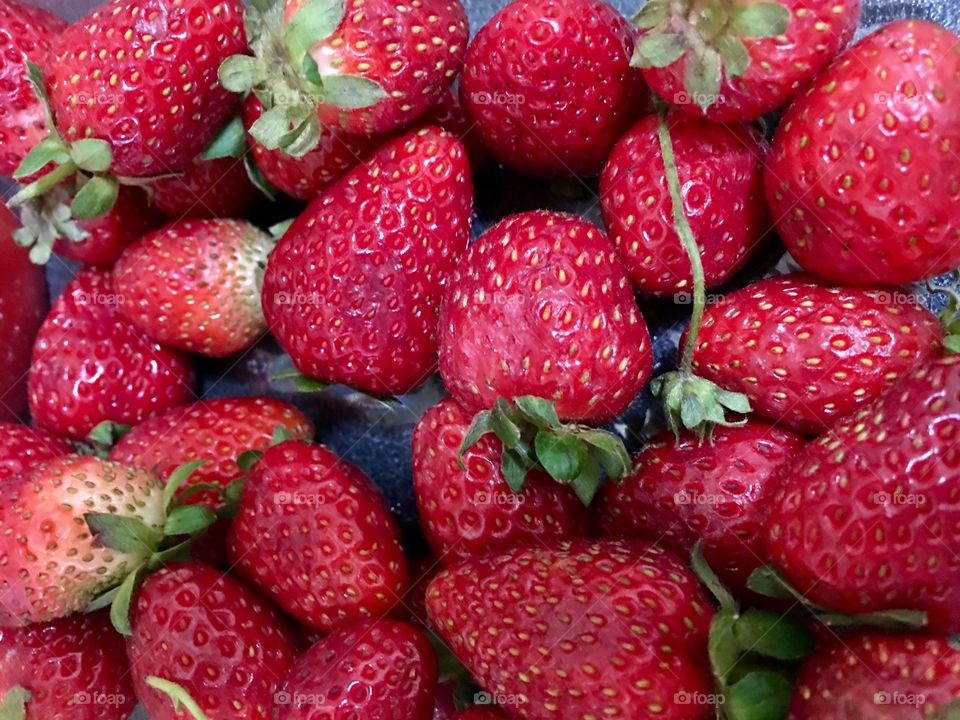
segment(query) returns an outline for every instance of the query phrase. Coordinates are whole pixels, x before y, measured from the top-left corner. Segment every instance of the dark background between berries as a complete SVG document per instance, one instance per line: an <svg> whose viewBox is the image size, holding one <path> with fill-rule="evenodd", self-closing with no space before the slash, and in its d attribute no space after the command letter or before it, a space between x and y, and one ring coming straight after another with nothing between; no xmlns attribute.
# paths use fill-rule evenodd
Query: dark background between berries
<svg viewBox="0 0 960 720"><path fill-rule="evenodd" d="M415 551L423 548L413 495L410 444L413 429L419 416L440 398L444 390L437 378L413 394L388 404L338 387L310 396L295 392L291 384L270 382L270 378L283 369L284 356L274 341L266 339L241 356L203 364L203 393L210 398L231 395L271 394L296 403L316 421L319 440L367 471L384 491L403 526L408 545ZM477 206L474 230L476 236L505 215L537 208L548 208L577 213L602 226L594 181L549 184L494 169L477 178ZM960 31L960 0L866 0L862 33L899 18L919 17L933 20ZM680 302L649 302L639 300L653 335L658 374L671 365L688 308ZM649 397L644 393L612 427L627 437L629 449L636 450L644 428L656 427L660 419L651 415ZM765 252L730 284L731 288L745 285L751 279L786 266L778 263L784 251L773 241ZM70 20L77 19L104 0L26 0L56 12ZM475 31L509 0L464 0ZM62 289L74 268L56 259L47 268L52 296ZM270 211L271 217L261 218L265 225L298 212L294 205ZM608 0L628 16L638 9L643 0ZM934 310L944 299L927 294Z"/></svg>

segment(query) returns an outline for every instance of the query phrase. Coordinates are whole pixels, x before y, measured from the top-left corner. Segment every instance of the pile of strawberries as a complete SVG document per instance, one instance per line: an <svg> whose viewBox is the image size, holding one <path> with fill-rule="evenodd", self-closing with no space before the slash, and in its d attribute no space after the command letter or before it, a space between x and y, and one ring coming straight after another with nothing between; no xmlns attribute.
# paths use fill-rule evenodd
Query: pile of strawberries
<svg viewBox="0 0 960 720"><path fill-rule="evenodd" d="M471 39L461 0L166 0L109 0L72 26L20 0L0 0L0 170L18 183L0 219L0 720L124 720L143 710L151 720L957 720L960 710L960 440L960 322L960 296L936 317L912 287L960 265L960 37L923 19L894 21L851 45L860 20L860 0L648 0L631 23L603 0L512 0ZM423 414L412 435L413 484L429 558L411 552L380 489L359 469L314 440L310 395L339 384L386 401L418 389L438 371L449 396ZM510 215L471 241L475 184L497 182L496 164L558 188L595 192L605 227L548 209ZM236 364L269 334L288 353L300 408L273 396L199 398L197 385L211 358ZM668 372L655 371L649 326L671 303L689 305L690 321ZM744 281L750 259L780 241L793 272ZM43 265L68 261L78 270L48 310ZM641 396L657 407L642 427L622 418ZM643 440L632 459L624 440Z"/></svg>

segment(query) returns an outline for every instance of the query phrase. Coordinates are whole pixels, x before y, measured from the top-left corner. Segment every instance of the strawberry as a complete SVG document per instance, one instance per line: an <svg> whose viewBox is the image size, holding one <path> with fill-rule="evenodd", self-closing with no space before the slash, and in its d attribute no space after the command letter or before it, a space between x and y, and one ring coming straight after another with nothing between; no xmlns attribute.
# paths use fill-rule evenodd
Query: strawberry
<svg viewBox="0 0 960 720"><path fill-rule="evenodd" d="M956 502L960 460L953 438L959 432L960 400L960 357L933 360L901 379L898 384L807 446L795 461L771 507L768 523L768 546L774 563L805 598L827 609L846 614L898 609L926 611L931 632L954 632L960 628L960 598L954 590L960 582L960 515Z"/></svg>
<svg viewBox="0 0 960 720"><path fill-rule="evenodd" d="M460 88L462 102L481 139L499 161L522 172L538 176L598 175L618 138L646 108L648 98L641 74L629 66L637 32L612 6L601 0L516 0L505 7L476 35L469 48Z"/></svg>
<svg viewBox="0 0 960 720"><path fill-rule="evenodd" d="M833 287L801 274L763 280L726 296L707 308L694 351L693 369L722 387L746 394L758 415L803 432L817 434L873 398L939 349L944 334L935 317L920 306L912 295L881 290Z"/></svg>
<svg viewBox="0 0 960 720"><path fill-rule="evenodd" d="M431 720L438 672L436 656L427 637L414 627L398 622L383 620L374 624L363 624L335 630L296 660L277 695L277 707L273 716L276 720L324 720L328 718L378 718L384 720Z"/></svg>
<svg viewBox="0 0 960 720"><path fill-rule="evenodd" d="M444 282L468 243L473 185L463 146L438 128L422 128L389 143L313 202L284 235L269 261L263 281L263 309L269 326L291 357L298 371L326 382L347 384L370 394L400 395L420 385L436 368L436 311Z"/></svg>
<svg viewBox="0 0 960 720"><path fill-rule="evenodd" d="M763 193L763 159L767 148L761 134L746 124L717 125L674 113L668 116L680 181L684 188L684 207L702 257L707 289L725 283L759 248L770 224ZM636 289L649 293L668 294L691 290L693 282L690 262L674 226L673 209L658 140L658 118L651 116L640 121L617 144L602 175L600 189L604 222Z"/></svg>
<svg viewBox="0 0 960 720"><path fill-rule="evenodd" d="M146 579L134 601L132 621L133 633L126 642L136 694L152 720L179 720L202 717L212 720L271 720L275 696L283 676L294 660L293 638L278 613L237 581L203 565L172 564Z"/></svg>
<svg viewBox="0 0 960 720"><path fill-rule="evenodd" d="M441 636L477 680L496 698L511 701L510 714L518 718L569 720L596 717L649 718L695 720L712 717L715 709L704 703L686 705L677 702L683 694L708 695L711 685L703 670L711 611L693 575L676 557L643 543L577 543L551 549L512 550L506 554L467 561L442 572L429 586L427 603L431 619Z"/></svg>
<svg viewBox="0 0 960 720"><path fill-rule="evenodd" d="M293 439L312 439L314 432L313 424L292 405L269 397L239 397L205 400L170 409L139 424L121 438L110 451L111 460L151 470L164 481L182 464L196 460L205 461L182 486L184 491L202 484L212 484L226 491L233 482L243 477L244 471L238 464L238 459L248 451L261 452L271 445L277 430ZM220 493L200 492L194 495L192 490L189 502L202 502L213 509L218 509L222 500Z"/></svg>
<svg viewBox="0 0 960 720"><path fill-rule="evenodd" d="M444 294L440 325L440 370L448 390L467 410L475 411L491 408L499 397L511 400L527 394L552 401L561 420L579 420L596 423L611 419L624 410L642 388L652 372L649 333L634 300L627 275L617 259L615 249L602 231L580 218L540 210L506 218L471 245L451 277Z"/></svg>
<svg viewBox="0 0 960 720"><path fill-rule="evenodd" d="M496 709L483 707L474 707L455 714L452 720L506 720L506 716Z"/></svg>
<svg viewBox="0 0 960 720"><path fill-rule="evenodd" d="M122 636L112 630L107 613L99 612L21 628L0 628L0 701L10 703L16 693L28 692L20 696L25 702L25 713L18 715L14 705L9 716L30 720L127 720L136 705Z"/></svg>
<svg viewBox="0 0 960 720"><path fill-rule="evenodd" d="M111 151L110 171L117 176L143 177L182 171L201 153L236 107L237 99L217 82L217 71L223 59L246 50L242 21L243 6L240 0L111 0L68 28L53 44L54 58L46 65L49 99L59 133L67 143L88 138L107 140Z"/></svg>
<svg viewBox="0 0 960 720"><path fill-rule="evenodd" d="M40 429L7 422L0 422L0 483L44 461L72 453L73 449L69 443L53 434Z"/></svg>
<svg viewBox="0 0 960 720"><path fill-rule="evenodd" d="M83 440L95 426L106 420L133 426L152 414L193 399L194 377L190 361L183 355L151 341L120 318L117 307L124 299L115 291L110 273L91 269L77 274L54 304L37 337L29 378L29 397L32 416L39 426L69 438Z"/></svg>
<svg viewBox="0 0 960 720"><path fill-rule="evenodd" d="M787 720L849 720L855 718L898 719L954 717L953 713L937 714L956 707L955 699L960 696L960 654L951 643L944 639L919 635L899 635L865 632L849 637L837 638L810 658L800 672Z"/></svg>
<svg viewBox="0 0 960 720"><path fill-rule="evenodd" d="M27 409L27 378L34 341L45 316L48 305L47 288L43 270L30 262L27 252L15 244L11 236L18 224L15 216L5 207L0 207L0 367L5 368L0 379L0 421L18 421Z"/></svg>
<svg viewBox="0 0 960 720"><path fill-rule="evenodd" d="M779 488L780 475L804 445L804 440L800 435L751 418L741 427L717 427L709 444L702 444L689 432L678 437L669 431L654 438L634 459L634 471L619 483L610 483L604 488L601 526L605 535L612 537L645 536L686 557L699 539L704 543L703 552L710 565L727 585L735 590L742 590L753 570L768 562L764 529L769 502Z"/></svg>
<svg viewBox="0 0 960 720"><path fill-rule="evenodd" d="M457 88L451 87L443 98L435 105L418 118L418 123L425 125L435 125L441 127L459 139L466 149L471 167L475 171L486 168L492 162L492 157L477 132L475 123L468 117Z"/></svg>
<svg viewBox="0 0 960 720"><path fill-rule="evenodd" d="M719 0L649 0L634 21L642 31L632 63L641 69L652 90L683 112L718 122L753 120L783 106L852 40L861 15L861 0L748 0L736 3Z"/></svg>
<svg viewBox="0 0 960 720"><path fill-rule="evenodd" d="M228 549L236 570L256 584L294 618L321 631L356 619L375 618L389 612L403 595L407 582L407 567L400 542L399 530L381 494L364 474L323 447L299 441L287 441L267 449L252 468L228 540Z"/></svg>
<svg viewBox="0 0 960 720"><path fill-rule="evenodd" d="M227 356L249 347L267 328L260 305L260 280L267 258L276 241L249 223L235 220L188 220L173 223L145 236L128 248L113 269L115 289L125 300L117 306L121 315L146 335L169 346L213 357Z"/></svg>
<svg viewBox="0 0 960 720"><path fill-rule="evenodd" d="M189 217L203 219L238 217L244 215L261 200L261 194L251 181L242 159L224 157L211 160L196 158L178 175L152 181L151 188L154 206L165 215L177 220Z"/></svg>
<svg viewBox="0 0 960 720"><path fill-rule="evenodd" d="M0 175L10 176L33 147L48 134L44 107L36 96L26 76L25 60L43 64L47 61L51 43L68 26L65 21L44 9L14 0L3 0L0 4L0 46L4 47L0 61Z"/></svg>
<svg viewBox="0 0 960 720"><path fill-rule="evenodd" d="M103 592L119 584L159 547L165 520L163 486L149 472L89 457L69 455L36 465L19 475L4 480L0 486L5 502L0 508L0 615L0 627L25 625L32 622L43 622L82 611ZM92 513L111 514L138 521L139 535L130 543L116 547L109 544L109 533L93 529L86 518Z"/></svg>
<svg viewBox="0 0 960 720"><path fill-rule="evenodd" d="M337 126L322 125L320 129L320 135L316 146L301 157L294 157L279 149L268 150L251 135L247 137L258 169L271 184L294 198L308 202L313 201L389 137L385 134L367 135L346 132ZM263 113L263 107L256 95L251 94L245 102L244 113L247 127L251 129Z"/></svg>
<svg viewBox="0 0 960 720"><path fill-rule="evenodd" d="M914 20L894 22L860 41L818 77L811 87L788 109L774 139L767 165L766 192L780 234L793 257L806 269L831 280L855 284L900 284L933 276L960 266L960 225L951 212L960 194L960 159L953 152L960 142L960 98L949 91L960 71L960 55L952 50L960 41L955 34L935 24Z"/></svg>
<svg viewBox="0 0 960 720"><path fill-rule="evenodd" d="M467 17L460 0L419 0L415 3L398 0L366 0L360 7L333 0L268 0L247 10L247 27L256 59L241 55L227 60L219 74L225 87L240 93L254 92L265 108L260 119L249 127L252 138L269 150L282 149L297 158L314 149L331 127L366 135L392 131L407 125L438 101L452 83L462 63L468 36Z"/></svg>
<svg viewBox="0 0 960 720"><path fill-rule="evenodd" d="M414 484L423 530L435 555L445 564L489 552L584 535L587 524L586 512L572 490L559 486L541 473L530 474L521 493L515 494L504 479L500 465L503 445L494 437L484 437L463 455L461 468L459 452L473 418L455 400L445 399L428 411L417 426L413 440Z"/></svg>

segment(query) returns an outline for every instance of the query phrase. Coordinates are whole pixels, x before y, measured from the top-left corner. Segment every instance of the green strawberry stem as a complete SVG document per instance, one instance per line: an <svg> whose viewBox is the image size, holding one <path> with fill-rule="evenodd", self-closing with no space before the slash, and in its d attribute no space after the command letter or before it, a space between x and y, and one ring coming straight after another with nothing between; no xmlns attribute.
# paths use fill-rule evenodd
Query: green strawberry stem
<svg viewBox="0 0 960 720"><path fill-rule="evenodd" d="M167 695L171 700L175 711L179 714L181 706L196 720L209 720L208 716L205 714L198 704L183 687L173 682L154 676L148 676L145 681L149 686Z"/></svg>
<svg viewBox="0 0 960 720"><path fill-rule="evenodd" d="M815 649L812 637L804 624L794 616L753 609L742 610L705 559L702 540L696 544L691 555L691 565L703 584L712 592L720 607L711 623L708 645L708 652L717 690L724 700L718 704L718 717L730 720L778 719L785 717L793 691L793 678L797 664Z"/></svg>
<svg viewBox="0 0 960 720"><path fill-rule="evenodd" d="M31 698L31 693L21 686L17 685L10 688L0 701L0 720L24 720L26 716L26 708L27 704Z"/></svg>
<svg viewBox="0 0 960 720"><path fill-rule="evenodd" d="M692 314L678 370L655 378L651 384L652 393L662 401L668 425L678 437L682 428L695 432L702 441L710 436L715 425L738 426L744 424L745 420L728 420L727 410L743 416L751 411L749 400L745 395L724 390L712 382L693 374L694 354L706 304L706 284L700 251L686 215L674 150L665 113L660 112L658 132L667 183L672 202L675 230L690 260L693 284L693 301Z"/></svg>
<svg viewBox="0 0 960 720"><path fill-rule="evenodd" d="M465 468L462 456L486 434L494 434L502 443L501 469L504 479L513 493L522 492L529 471L543 471L559 483L570 486L585 505L589 506L598 491L603 471L612 479L622 478L631 470L631 459L620 437L610 432L583 425L561 422L551 401L533 396L520 396L512 402L499 397L491 410L478 413L465 436L459 452L461 468Z"/></svg>
<svg viewBox="0 0 960 720"><path fill-rule="evenodd" d="M39 179L24 187L13 196L8 204L15 207L37 198L69 179L75 176L78 170L77 166L71 161L67 161Z"/></svg>

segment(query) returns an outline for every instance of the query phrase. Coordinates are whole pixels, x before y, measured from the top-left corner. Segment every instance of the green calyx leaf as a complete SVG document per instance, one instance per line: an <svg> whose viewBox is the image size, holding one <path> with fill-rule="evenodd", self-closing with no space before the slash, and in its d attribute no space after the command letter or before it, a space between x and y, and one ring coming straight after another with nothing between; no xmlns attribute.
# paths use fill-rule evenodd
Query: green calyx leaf
<svg viewBox="0 0 960 720"><path fill-rule="evenodd" d="M284 42L291 58L296 61L309 53L313 47L334 33L342 22L346 12L346 0L307 0L288 24L284 34Z"/></svg>
<svg viewBox="0 0 960 720"><path fill-rule="evenodd" d="M465 434L459 453L460 468L466 470L463 457L484 435L493 434L502 443L501 469L506 482L513 492L521 492L528 473L533 470L545 472L558 482L570 486L585 505L589 505L597 494L604 471L612 479L619 479L631 470L631 461L621 438L609 432L577 424L562 423L552 403L539 397L525 396L518 398L512 403L502 398L498 399L491 410L478 413Z"/></svg>
<svg viewBox="0 0 960 720"><path fill-rule="evenodd" d="M746 675L730 687L725 694L726 701L722 709L726 720L783 720L787 715L794 685L786 674L769 670L756 670Z"/></svg>
<svg viewBox="0 0 960 720"><path fill-rule="evenodd" d="M690 54L687 59L684 80L684 84L689 96L685 101L698 105L704 113L719 100L723 77L723 69L722 60L718 51L707 48L699 54Z"/></svg>
<svg viewBox="0 0 960 720"><path fill-rule="evenodd" d="M206 160L215 160L225 158L242 158L248 149L245 126L241 116L236 115L225 125L202 154L202 158Z"/></svg>
<svg viewBox="0 0 960 720"><path fill-rule="evenodd" d="M327 389L329 385L320 380L305 375L294 369L295 370L285 370L275 374L270 377L270 382L278 382L291 381L298 392L307 393L321 392Z"/></svg>
<svg viewBox="0 0 960 720"><path fill-rule="evenodd" d="M221 84L226 90L240 94L247 94L255 87L265 81L267 74L263 62L258 58L247 55L235 55L225 59L221 64L217 74Z"/></svg>
<svg viewBox="0 0 960 720"><path fill-rule="evenodd" d="M23 205L20 212L22 227L13 232L13 240L22 247L30 248L30 260L36 264L43 266L51 257L55 242L61 238L66 238L72 242L79 242L89 237L89 233L80 227L73 218L68 202L69 196L65 188L56 188Z"/></svg>
<svg viewBox="0 0 960 720"><path fill-rule="evenodd" d="M279 196L279 190L270 183L256 164L255 160L252 153L248 153L243 156L244 168L250 181L261 193L264 197L273 202Z"/></svg>
<svg viewBox="0 0 960 720"><path fill-rule="evenodd" d="M133 428L129 425L108 421L103 421L94 427L87 436L88 441L102 448L109 449Z"/></svg>
<svg viewBox="0 0 960 720"><path fill-rule="evenodd" d="M112 594L113 598L110 607L111 624L121 635L128 636L132 634L130 621L130 609L134 595L146 573L146 566L140 566L128 575L121 584Z"/></svg>
<svg viewBox="0 0 960 720"><path fill-rule="evenodd" d="M632 66L638 68L662 68L673 64L683 56L687 49L686 43L681 35L670 33L648 33L640 38L636 44L633 57L631 61Z"/></svg>
<svg viewBox="0 0 960 720"><path fill-rule="evenodd" d="M281 425L277 425L274 429L271 438L271 446L277 445L292 440L293 438L289 430L285 427Z"/></svg>
<svg viewBox="0 0 960 720"><path fill-rule="evenodd" d="M743 5L735 8L730 24L729 30L730 34L746 38L759 39L779 36L785 34L791 19L791 13L789 9L777 2Z"/></svg>
<svg viewBox="0 0 960 720"><path fill-rule="evenodd" d="M322 98L325 103L347 110L368 108L374 106L386 97L386 92L378 83L363 77L352 75L327 75L322 77Z"/></svg>
<svg viewBox="0 0 960 720"><path fill-rule="evenodd" d="M297 218L291 218L291 219L280 222L268 228L268 231L271 236L277 240L281 239L295 222Z"/></svg>
<svg viewBox="0 0 960 720"><path fill-rule="evenodd" d="M179 465L168 478L164 488L164 508L169 512L174 505L174 500L180 490L191 476L202 466L208 461L196 460Z"/></svg>
<svg viewBox="0 0 960 720"><path fill-rule="evenodd" d="M723 62L723 68L728 77L736 78L742 76L749 67L750 59L749 53L743 42L737 38L727 35L723 35L714 42Z"/></svg>
<svg viewBox="0 0 960 720"><path fill-rule="evenodd" d="M74 197L71 207L71 211L74 217L82 219L94 219L102 216L111 210L115 203L119 194L120 184L115 178L104 176L92 176L83 186Z"/></svg>
<svg viewBox="0 0 960 720"><path fill-rule="evenodd" d="M84 517L90 529L96 536L101 545L125 553L146 557L152 555L158 549L163 538L163 534L159 531L146 525L141 519L132 517L115 515L107 513L87 513Z"/></svg>
<svg viewBox="0 0 960 720"><path fill-rule="evenodd" d="M13 177L18 180L35 174L51 163L61 165L69 161L71 157L70 150L66 144L57 137L52 135L47 137L35 146L24 158L14 172Z"/></svg>
<svg viewBox="0 0 960 720"><path fill-rule="evenodd" d="M263 454L261 452L254 450L247 450L239 455L237 459L237 464L242 472L247 473L260 458Z"/></svg>
<svg viewBox="0 0 960 720"><path fill-rule="evenodd" d="M112 161L112 151L109 144L105 141L91 138L76 141L70 147L70 157L79 169L92 173L104 173L110 168Z"/></svg>
<svg viewBox="0 0 960 720"><path fill-rule="evenodd" d="M928 283L928 289L933 292L942 293L947 296L947 304L939 316L940 321L945 333L943 344L946 351L953 354L960 353L960 295L951 288L934 286Z"/></svg>
<svg viewBox="0 0 960 720"><path fill-rule="evenodd" d="M745 424L746 420L743 416L751 412L750 402L746 395L724 390L711 381L678 370L660 376L651 382L652 394L662 402L668 425L677 437L685 429L697 435L701 442L709 439L715 426L737 427ZM734 420L727 417L728 412L738 415Z"/></svg>
<svg viewBox="0 0 960 720"><path fill-rule="evenodd" d="M783 661L799 661L810 655L814 648L813 638L804 623L795 616L751 609L744 612L737 620L734 626L734 633L737 643L746 651Z"/></svg>
<svg viewBox="0 0 960 720"><path fill-rule="evenodd" d="M35 63L27 60L25 64L27 70L26 77L32 88L34 93L44 110L46 124L51 135L59 139L56 130L55 120L53 116L45 81L42 69Z"/></svg>
<svg viewBox="0 0 960 720"><path fill-rule="evenodd" d="M31 693L21 686L17 685L9 689L0 701L0 720L25 720L27 703L31 700Z"/></svg>
<svg viewBox="0 0 960 720"><path fill-rule="evenodd" d="M648 0L636 15L632 18L632 22L637 28L642 30L654 28L662 23L668 18L670 9L669 0Z"/></svg>
<svg viewBox="0 0 960 720"><path fill-rule="evenodd" d="M199 705L190 695L185 688L176 683L154 676L147 676L146 681L147 685L167 695L172 702L175 712L179 713L182 707L195 720L209 720L208 716L202 710Z"/></svg>
<svg viewBox="0 0 960 720"><path fill-rule="evenodd" d="M202 505L183 505L175 508L168 514L165 524L164 531L165 535L169 537L184 535L193 535L206 529L217 519L217 515L210 509Z"/></svg>
<svg viewBox="0 0 960 720"><path fill-rule="evenodd" d="M772 566L763 566L754 571L748 580L748 588L760 595L773 598L794 600L821 622L830 627L837 628L858 628L867 627L899 631L916 630L926 627L928 623L927 614L922 611L907 609L894 609L854 614L835 613L810 601L792 585L778 569Z"/></svg>

